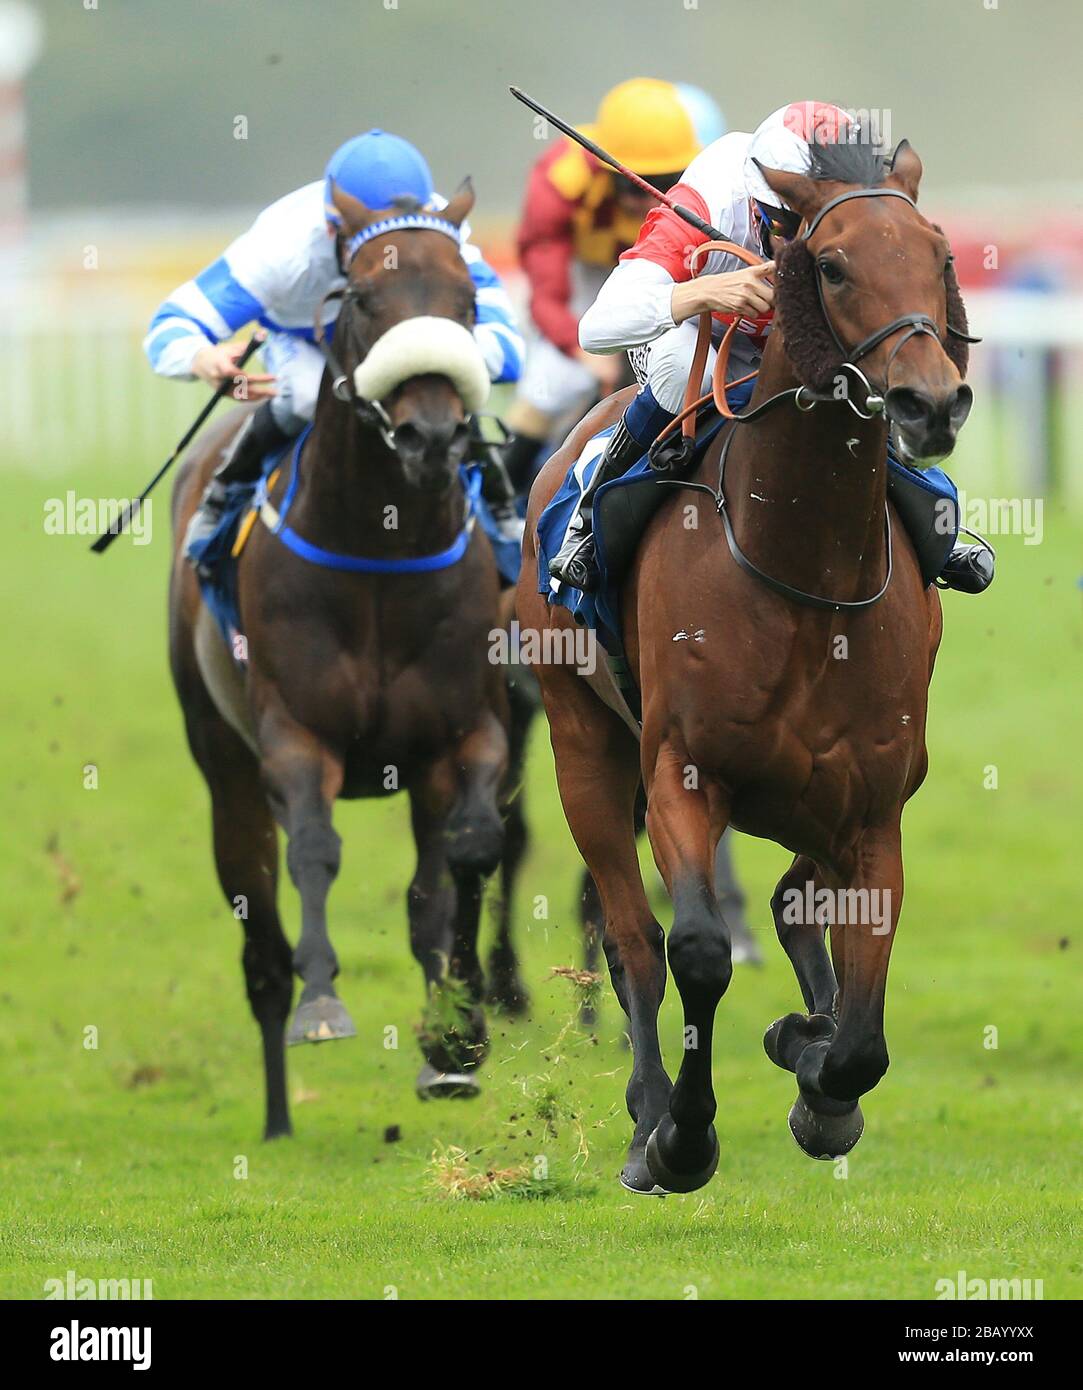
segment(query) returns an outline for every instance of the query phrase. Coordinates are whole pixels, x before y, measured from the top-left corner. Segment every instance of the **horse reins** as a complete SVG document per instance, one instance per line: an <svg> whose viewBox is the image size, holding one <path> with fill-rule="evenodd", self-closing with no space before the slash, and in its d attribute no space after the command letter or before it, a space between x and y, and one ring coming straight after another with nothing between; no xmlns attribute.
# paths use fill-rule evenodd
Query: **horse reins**
<svg viewBox="0 0 1083 1390"><path fill-rule="evenodd" d="M711 403L721 417L735 425L753 422L787 400L806 413L818 404L836 401L839 397L817 395L804 385L779 392L739 415L729 408L726 391L756 378L756 371L728 383L726 379L730 349L742 316L734 314L717 350L710 393L697 398L695 393L703 377L711 344L713 313L701 313L697 341L682 410L658 437L659 444L679 426L685 439L695 440L697 412ZM705 492L711 497L722 521L730 553L739 567L784 597L807 606L838 611L866 609L882 598L890 583L893 567L892 535L889 508L885 499L886 576L878 592L862 600L834 600L800 590L758 568L744 553L737 542L724 491L725 464L736 427L728 433L721 450L717 488L682 479L657 479L662 483ZM854 348L848 351L835 330L824 301L821 272L815 264L816 284L821 311L832 338L845 359L838 370L854 372L865 389L864 412L847 395L842 398L857 415L866 421L885 411L886 390L877 393L856 363L898 331L905 330L889 356L886 372L908 340L924 333L941 342L938 324L924 313L904 314L867 336ZM899 197L916 210L916 202L902 190L886 188L851 189L826 202L801 234L801 240L807 242L829 211L858 197ZM708 241L697 246L690 255L692 269L702 255L720 250L751 265L761 265L764 259L729 241ZM947 324L947 334L970 343L981 341Z"/></svg>

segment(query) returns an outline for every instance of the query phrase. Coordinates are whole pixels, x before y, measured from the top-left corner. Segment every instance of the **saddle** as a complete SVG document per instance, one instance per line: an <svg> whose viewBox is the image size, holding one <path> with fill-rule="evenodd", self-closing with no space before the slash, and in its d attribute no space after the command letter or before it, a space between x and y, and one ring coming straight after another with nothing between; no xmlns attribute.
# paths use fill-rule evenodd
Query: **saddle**
<svg viewBox="0 0 1083 1390"><path fill-rule="evenodd" d="M567 608L579 623L595 630L610 655L620 658L620 590L650 519L674 489L666 485L672 475L656 471L646 455L622 476L600 487L594 502L593 524L600 581L597 591L590 595L550 577L547 563L559 549L612 431L612 426L591 438L538 520L538 589L555 605ZM888 495L915 549L923 583L927 586L941 573L959 533L958 489L945 472L935 467L920 472L903 464L888 445ZM695 432L683 457L688 460L687 472L692 472L727 422L710 404L703 404L696 415ZM729 393L730 408L743 408L751 394L751 384Z"/></svg>
<svg viewBox="0 0 1083 1390"><path fill-rule="evenodd" d="M232 482L227 484L227 499L217 527L206 539L191 548L189 557L196 566L202 597L236 663L243 668L246 664L246 643L237 640L242 636L236 583L238 562L259 514L260 506L277 481L285 455L294 445L288 440L265 458L259 478L251 482Z"/></svg>
<svg viewBox="0 0 1083 1390"><path fill-rule="evenodd" d="M203 599L236 663L245 666L245 642L237 640L242 634L237 591L237 564L256 522L261 516L273 519L272 530L279 531L296 483L299 456L304 437L286 442L265 458L259 478L252 483L238 482L227 484L227 500L218 525L207 539L191 550L190 557L196 565ZM488 503L480 494L481 476L475 464L464 470L463 484L471 514L490 540L501 579L506 584L514 584L518 579L521 557L521 541L499 525ZM290 487L279 514L268 501L290 453L293 457ZM328 556L319 551L314 563L327 563Z"/></svg>

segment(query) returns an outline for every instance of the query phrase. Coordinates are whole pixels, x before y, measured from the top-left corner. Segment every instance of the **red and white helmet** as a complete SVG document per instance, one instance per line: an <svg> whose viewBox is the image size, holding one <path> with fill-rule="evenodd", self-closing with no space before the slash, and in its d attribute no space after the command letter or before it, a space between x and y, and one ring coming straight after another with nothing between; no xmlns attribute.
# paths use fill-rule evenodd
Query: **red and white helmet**
<svg viewBox="0 0 1083 1390"><path fill-rule="evenodd" d="M770 188L755 161L767 167L793 173L806 173L811 165L810 145L837 142L858 137L858 126L843 109L827 103L806 100L780 108L762 122L753 134L745 160L744 175L747 194L757 201L773 206L786 206L775 191Z"/></svg>

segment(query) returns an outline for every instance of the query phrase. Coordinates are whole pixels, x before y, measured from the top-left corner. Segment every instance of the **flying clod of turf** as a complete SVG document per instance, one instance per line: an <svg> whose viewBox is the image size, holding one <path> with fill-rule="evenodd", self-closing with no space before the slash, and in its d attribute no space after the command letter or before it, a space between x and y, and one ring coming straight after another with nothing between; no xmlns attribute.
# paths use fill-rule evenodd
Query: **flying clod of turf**
<svg viewBox="0 0 1083 1390"><path fill-rule="evenodd" d="M435 1150L430 1160L429 1180L438 1193L447 1199L481 1201L501 1197L536 1198L552 1195L553 1185L548 1178L537 1178L530 1164L522 1163L507 1167L482 1168L471 1163L466 1151L455 1145Z"/></svg>
<svg viewBox="0 0 1083 1390"><path fill-rule="evenodd" d="M435 1049L442 1049L446 1054L449 1066L464 1068L479 1066L488 1052L488 1044L479 1044L471 1040L471 1024L477 1010L466 983L447 974L442 980L430 986L423 1016L416 1030L420 1042L427 1055Z"/></svg>
<svg viewBox="0 0 1083 1390"><path fill-rule="evenodd" d="M567 966L551 966L550 971L550 978L560 978L568 980L575 987L578 1007L582 1010L594 1010L599 1006L604 986L603 976L598 972Z"/></svg>

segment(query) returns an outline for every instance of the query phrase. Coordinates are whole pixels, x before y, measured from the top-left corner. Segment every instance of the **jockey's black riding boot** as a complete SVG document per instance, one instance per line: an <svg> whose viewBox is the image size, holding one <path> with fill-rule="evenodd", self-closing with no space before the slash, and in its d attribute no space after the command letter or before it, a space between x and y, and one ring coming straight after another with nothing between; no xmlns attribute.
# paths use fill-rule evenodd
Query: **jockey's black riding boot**
<svg viewBox="0 0 1083 1390"><path fill-rule="evenodd" d="M990 546L983 541L971 544L956 544L949 556L939 577L942 586L962 592L974 594L982 592L992 583L994 576L994 554Z"/></svg>
<svg viewBox="0 0 1083 1390"><path fill-rule="evenodd" d="M591 482L580 502L577 514L571 524L565 542L549 564L550 575L585 592L594 592L599 580L593 531L593 508L595 496L603 484L623 475L645 452L644 447L630 434L623 415L618 421L601 457Z"/></svg>
<svg viewBox="0 0 1083 1390"><path fill-rule="evenodd" d="M192 517L185 535L184 552L189 559L192 546L208 538L218 525L229 497L229 485L233 483L254 482L258 479L264 458L275 448L287 442L292 437L280 427L271 410L272 401L264 401L247 419L225 452L206 488L198 508Z"/></svg>

